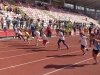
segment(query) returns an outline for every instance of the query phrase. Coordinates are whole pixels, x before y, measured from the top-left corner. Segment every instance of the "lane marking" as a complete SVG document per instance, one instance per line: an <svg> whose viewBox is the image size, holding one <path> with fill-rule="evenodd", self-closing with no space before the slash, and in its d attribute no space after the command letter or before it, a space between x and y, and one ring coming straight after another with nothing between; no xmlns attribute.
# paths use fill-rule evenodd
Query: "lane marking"
<svg viewBox="0 0 100 75"><path fill-rule="evenodd" d="M35 53L40 53L47 52L49 50L46 51L36 52L23 54L12 56L0 58L1 59L6 59L11 58L24 56L31 55ZM60 48L63 49L67 47L62 47L64 48ZM49 49L52 50L57 50L55 49ZM71 47L75 47L77 46L73 46ZM58 49L57 51L59 51ZM38 51L38 50L37 49L37 51ZM66 49L66 51L67 51L67 50ZM81 51L81 50L80 49L80 51Z"/></svg>
<svg viewBox="0 0 100 75"><path fill-rule="evenodd" d="M59 69L49 72L45 74L42 75L49 75L62 70L70 67L74 65L76 65L90 60L94 58L92 57L90 58L89 58L85 60L78 62L73 64ZM98 57L99 57L99 56L98 55Z"/></svg>
<svg viewBox="0 0 100 75"><path fill-rule="evenodd" d="M5 48L9 48L9 46L11 45L7 46L2 45L0 46L0 48L5 49ZM73 44L77 42L75 42L70 42L67 44ZM29 46L32 45L27 43L27 44L26 43L23 45L29 45ZM5 46L3 47L1 47L1 46ZM39 44L42 45L44 44ZM40 42L41 42L41 41L40 40ZM52 44L53 44L53 43L52 42ZM57 46L57 43L56 44ZM20 46L20 45L19 44L19 46ZM33 46L34 46L34 45L33 44ZM16 49L16 46L15 47Z"/></svg>
<svg viewBox="0 0 100 75"><path fill-rule="evenodd" d="M4 51L0 51L0 53L12 52L15 51L23 51L21 50L25 51L25 49L20 50L22 49L16 49L14 50L10 50ZM58 45L56 44L52 45L47 46L49 47ZM45 48L43 46L41 46L36 48L40 48L42 47ZM77 46L79 45L75 45L73 46ZM34 46L34 45L33 44L33 46ZM30 49L29 48L29 50L30 50Z"/></svg>
<svg viewBox="0 0 100 75"><path fill-rule="evenodd" d="M38 62L51 59L56 58L54 57L49 57L47 58L41 59L34 61L29 62L21 64L9 66L10 67L1 68L0 71L9 69L22 66L30 64L37 62ZM68 54L72 54L80 52L81 51L74 51L76 52L66 53L66 55ZM62 54L62 56L65 55L65 54Z"/></svg>

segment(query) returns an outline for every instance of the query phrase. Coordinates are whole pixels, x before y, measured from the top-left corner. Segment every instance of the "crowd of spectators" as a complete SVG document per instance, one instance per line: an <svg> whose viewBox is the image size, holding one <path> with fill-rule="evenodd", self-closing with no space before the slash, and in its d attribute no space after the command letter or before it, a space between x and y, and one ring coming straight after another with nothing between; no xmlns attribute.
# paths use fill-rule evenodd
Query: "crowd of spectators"
<svg viewBox="0 0 100 75"><path fill-rule="evenodd" d="M27 14L23 14L25 15L18 17L14 16L12 20L10 19L9 15L6 15L6 17L2 17L0 20L2 30L4 27L4 23L6 20L6 25L9 30L10 27L12 23L13 28L14 30L17 26L18 27L22 29L30 29L32 32L32 36L34 36L34 29L38 27L40 27L40 32L44 27L45 29L45 22L48 30L48 34L49 32L48 36L51 36L51 34L50 30L53 29L62 29L64 31L68 32L70 36L72 29L75 31L78 29L81 33L81 31L85 26L86 28L86 23L82 23L76 22L72 23L71 21L66 21L56 20L52 21L54 20L49 20L49 21L47 24L44 20L40 19L36 19L38 20L32 19L27 17ZM3 9L3 11L12 12L18 15L20 14L20 12L19 8L16 8L15 6L15 8L10 5L8 5L4 3L3 2L3 7L0 7L1 12ZM41 7L45 7L46 10L49 10L48 7L44 6L43 3L37 3L37 5ZM36 4L32 4L32 6L36 7ZM60 9L64 9L66 8L58 7ZM4 14L5 13L1 14L4 15ZM93 25L92 22L91 25Z"/></svg>

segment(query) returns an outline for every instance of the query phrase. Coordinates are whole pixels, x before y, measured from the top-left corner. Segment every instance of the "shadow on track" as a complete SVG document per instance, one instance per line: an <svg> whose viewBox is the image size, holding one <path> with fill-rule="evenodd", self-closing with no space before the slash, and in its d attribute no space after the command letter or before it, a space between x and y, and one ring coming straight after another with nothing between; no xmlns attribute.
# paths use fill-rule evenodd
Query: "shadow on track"
<svg viewBox="0 0 100 75"><path fill-rule="evenodd" d="M69 55L65 54L67 55L59 55L47 56L48 57L60 58L72 57L79 56L83 56L81 55Z"/></svg>
<svg viewBox="0 0 100 75"><path fill-rule="evenodd" d="M91 65L94 65L92 64L78 64L72 65L74 64L62 65L55 65L51 64L53 65L48 65L43 68L49 69L47 68L49 68L62 69L60 68L68 69L75 69L77 67L83 67ZM66 68L64 68L64 67L65 67Z"/></svg>

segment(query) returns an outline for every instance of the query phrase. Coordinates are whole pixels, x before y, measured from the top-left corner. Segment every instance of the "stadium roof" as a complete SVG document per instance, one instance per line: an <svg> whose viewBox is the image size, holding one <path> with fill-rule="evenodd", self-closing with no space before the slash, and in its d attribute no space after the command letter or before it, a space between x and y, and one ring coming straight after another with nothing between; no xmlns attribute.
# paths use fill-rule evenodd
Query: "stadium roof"
<svg viewBox="0 0 100 75"><path fill-rule="evenodd" d="M89 8L91 8L95 9L100 10L100 0L65 0L66 4L67 3L73 4L76 3L76 5L85 6Z"/></svg>

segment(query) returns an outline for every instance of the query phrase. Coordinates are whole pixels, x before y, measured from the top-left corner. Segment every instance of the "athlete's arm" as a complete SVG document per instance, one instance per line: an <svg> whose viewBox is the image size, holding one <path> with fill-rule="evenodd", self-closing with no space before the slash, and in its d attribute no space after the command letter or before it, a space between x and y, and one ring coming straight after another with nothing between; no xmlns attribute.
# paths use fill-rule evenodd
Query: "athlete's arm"
<svg viewBox="0 0 100 75"><path fill-rule="evenodd" d="M95 39L96 42L100 43L100 40Z"/></svg>

